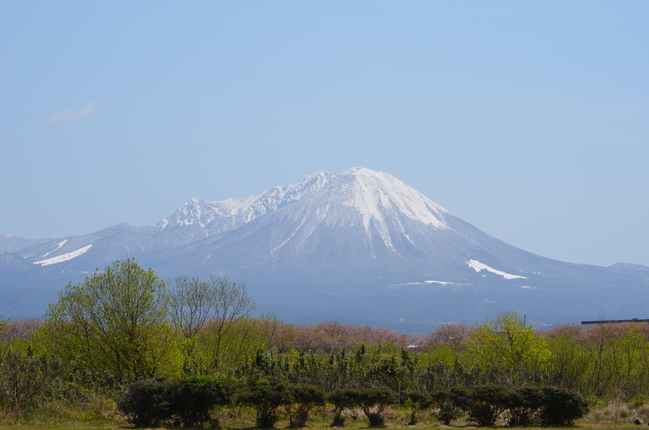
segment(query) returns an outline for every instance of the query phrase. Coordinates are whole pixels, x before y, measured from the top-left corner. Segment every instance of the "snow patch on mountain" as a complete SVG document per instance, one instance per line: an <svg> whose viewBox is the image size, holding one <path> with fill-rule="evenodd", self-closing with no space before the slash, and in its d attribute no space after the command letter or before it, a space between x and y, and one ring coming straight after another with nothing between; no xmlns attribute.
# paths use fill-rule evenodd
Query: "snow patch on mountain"
<svg viewBox="0 0 649 430"><path fill-rule="evenodd" d="M517 275L509 274L505 272L494 269L487 265L476 260L471 259L467 263L468 266L472 268L478 273L482 270L485 270L492 273L502 276L506 279L528 279L525 277Z"/></svg>
<svg viewBox="0 0 649 430"><path fill-rule="evenodd" d="M87 252L93 245L91 244L71 252L47 259L34 262L33 264L37 264L42 266L46 266L63 262L68 261L81 255Z"/></svg>
<svg viewBox="0 0 649 430"><path fill-rule="evenodd" d="M438 284L446 286L449 285L460 285L458 284L453 282L445 281L427 280L423 282L427 284Z"/></svg>

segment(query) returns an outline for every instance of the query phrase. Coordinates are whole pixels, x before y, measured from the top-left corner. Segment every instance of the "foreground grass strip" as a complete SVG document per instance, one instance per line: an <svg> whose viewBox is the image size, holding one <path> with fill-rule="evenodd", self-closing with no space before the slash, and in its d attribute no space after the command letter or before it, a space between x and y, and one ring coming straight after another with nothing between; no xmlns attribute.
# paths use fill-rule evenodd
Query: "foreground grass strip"
<svg viewBox="0 0 649 430"><path fill-rule="evenodd" d="M136 427L127 424L121 425L77 425L73 424L65 425L25 425L18 424L14 425L0 425L0 430L120 430L135 429ZM611 424L576 423L576 425L564 427L513 427L525 430L547 430L551 428L559 429L563 428L567 429L582 430L625 430L633 428L638 429L645 429L640 425L636 425L632 423ZM454 429L480 429L480 427L467 425L453 426L421 424L413 426L392 425L388 424L385 428L397 430L410 430L424 428ZM304 429L311 430L331 430L332 428L328 426L309 426ZM366 424L360 425L354 424L340 428L364 429L370 429ZM241 428L237 427L229 427L225 426L220 430L252 430L254 427ZM146 430L155 430L184 429L181 427L167 427L155 428L151 427ZM511 428L504 425L498 425L494 427L481 427L490 429L498 428L507 429ZM280 425L274 429L286 429L287 427Z"/></svg>

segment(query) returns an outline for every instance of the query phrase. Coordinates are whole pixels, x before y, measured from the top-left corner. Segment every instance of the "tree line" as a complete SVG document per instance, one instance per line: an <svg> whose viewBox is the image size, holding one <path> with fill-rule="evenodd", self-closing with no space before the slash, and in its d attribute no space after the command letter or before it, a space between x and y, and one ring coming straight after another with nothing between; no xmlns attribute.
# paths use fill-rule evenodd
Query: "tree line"
<svg viewBox="0 0 649 430"><path fill-rule="evenodd" d="M142 386L168 393L211 391L217 404L235 404L256 408L252 399L254 390L302 387L302 395L288 389L281 396L285 401L266 416L275 417L280 406L296 424L305 416L304 407L297 399L306 392L321 392L335 416L348 407L332 402L332 393L347 393L353 407L364 409L359 399L371 392L384 392L386 404L415 407L418 394L441 412L471 415L470 405L489 410L477 393L488 388L498 398L516 398L524 387L535 390L538 401L553 389L592 399L631 399L649 393L649 327L643 324L601 325L586 330L570 324L539 332L524 324L516 313L505 312L476 326L444 323L426 336L415 338L392 331L330 323L303 326L287 325L271 314L254 317L255 303L247 294L246 286L215 275L206 280L184 276L164 281L132 260L123 260L96 271L79 284L70 284L58 294L58 301L51 305L44 319L3 321L0 326L0 409L15 418L39 411L52 414L63 409L77 410L116 400L128 416L127 395ZM206 417L197 411L194 418L179 418L182 413L166 411L179 423L197 422ZM511 415L513 409L502 404L492 411L491 416ZM381 409L379 403L364 403L368 413ZM535 409L535 419L541 419L542 404ZM212 398L204 392L199 398ZM323 405L319 399L311 405Z"/></svg>

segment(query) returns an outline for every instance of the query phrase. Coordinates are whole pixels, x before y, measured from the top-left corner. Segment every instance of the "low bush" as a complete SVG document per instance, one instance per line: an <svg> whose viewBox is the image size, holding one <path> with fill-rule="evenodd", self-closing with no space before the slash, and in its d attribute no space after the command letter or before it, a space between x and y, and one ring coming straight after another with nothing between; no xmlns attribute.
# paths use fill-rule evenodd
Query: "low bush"
<svg viewBox="0 0 649 430"><path fill-rule="evenodd" d="M509 426L525 426L533 424L536 420L537 414L539 410L543 405L544 400L542 390L537 387L521 387L510 391L507 410L504 415L505 420Z"/></svg>
<svg viewBox="0 0 649 430"><path fill-rule="evenodd" d="M170 403L166 394L164 379L149 379L136 382L131 385L127 391L117 403L118 408L126 417L128 422L140 426L149 426L156 425L165 419L171 416Z"/></svg>
<svg viewBox="0 0 649 430"><path fill-rule="evenodd" d="M344 426L345 418L342 412L346 409L354 407L358 404L359 391L355 389L336 389L327 394L327 402L334 406L334 415L331 427L335 426L340 427Z"/></svg>
<svg viewBox="0 0 649 430"><path fill-rule="evenodd" d="M366 389L358 391L358 406L362 408L363 411L368 419L370 427L382 427L385 423L385 419L382 413L386 407L396 402L396 397L390 389L375 387L373 388Z"/></svg>
<svg viewBox="0 0 649 430"><path fill-rule="evenodd" d="M170 404L171 419L174 425L181 425L187 427L194 427L203 425L208 423L217 424L211 418L210 413L213 408L218 405L226 405L230 403L233 391L233 382L228 380L219 380L208 377L193 377L186 380L175 380L171 382L166 386L167 394Z"/></svg>
<svg viewBox="0 0 649 430"><path fill-rule="evenodd" d="M475 387L471 390L457 386L449 391L441 391L433 394L433 400L437 407L436 416L440 421L447 425L460 416L460 411L466 412L469 420L480 426L492 426L500 416L506 420L509 426L525 426L537 423L552 426L560 426L572 424L575 420L584 416L588 411L588 405L585 399L579 394L569 390L554 388L523 387L514 389L509 389L502 386L487 385Z"/></svg>
<svg viewBox="0 0 649 430"><path fill-rule="evenodd" d="M406 399L403 405L408 408L410 417L408 425L413 425L417 424L417 411L425 409L431 407L432 400L429 396L425 396L425 395L418 391L411 391L406 393Z"/></svg>
<svg viewBox="0 0 649 430"><path fill-rule="evenodd" d="M550 426L560 426L572 424L575 420L580 418L587 414L589 410L588 404L584 397L578 393L565 389L549 387L542 388L543 398L543 405L540 411L540 418L543 425Z"/></svg>
<svg viewBox="0 0 649 430"><path fill-rule="evenodd" d="M292 402L292 395L291 391L285 383L281 381L275 381L259 380L241 389L236 395L235 401L240 404L252 407L256 413L256 425L260 428L272 428L280 418L276 411L282 406L290 405Z"/></svg>
<svg viewBox="0 0 649 430"><path fill-rule="evenodd" d="M320 388L312 385L300 384L293 387L291 391L292 403L289 408L289 426L292 428L301 428L306 426L309 413L313 407L325 405L325 392Z"/></svg>
<svg viewBox="0 0 649 430"><path fill-rule="evenodd" d="M142 380L131 385L128 390L118 403L119 410L126 416L128 421L138 426L146 426L157 425L163 422L170 422L177 426L193 427L203 425L211 421L210 412L216 405L225 405L230 403L233 386L233 382L226 380L218 380L211 378L190 379L186 380L178 379L171 380L157 379Z"/></svg>
<svg viewBox="0 0 649 430"><path fill-rule="evenodd" d="M503 386L491 385L486 385L482 386L475 386L469 395L466 409L469 419L474 422L479 426L489 426L494 425L500 414L506 410L509 406L510 390Z"/></svg>
<svg viewBox="0 0 649 430"><path fill-rule="evenodd" d="M445 425L450 425L452 421L456 420L461 416L462 410L466 410L469 393L467 389L460 387L456 387L448 391L439 391L433 394L432 397L433 402L437 407L437 411L434 412L435 417Z"/></svg>

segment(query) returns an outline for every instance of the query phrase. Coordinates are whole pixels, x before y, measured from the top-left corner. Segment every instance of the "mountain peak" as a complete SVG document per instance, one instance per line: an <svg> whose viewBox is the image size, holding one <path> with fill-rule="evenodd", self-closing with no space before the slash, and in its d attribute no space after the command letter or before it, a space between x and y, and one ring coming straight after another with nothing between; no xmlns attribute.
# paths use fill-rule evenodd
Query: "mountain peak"
<svg viewBox="0 0 649 430"><path fill-rule="evenodd" d="M393 175L384 172L363 167L353 167L339 174L339 176L349 176L371 178L387 180L393 180L398 181Z"/></svg>
<svg viewBox="0 0 649 430"><path fill-rule="evenodd" d="M342 178L353 178L352 192L349 200L346 204L354 207L363 214L366 227L370 218L383 219L387 215L392 217L400 213L413 220L418 221L436 228L445 228L444 215L450 212L435 203L416 190L410 187L390 174L361 167L353 167L338 175Z"/></svg>
<svg viewBox="0 0 649 430"><path fill-rule="evenodd" d="M363 174L372 175L383 174L383 172L378 171L371 169L363 167L352 167L341 173L344 174Z"/></svg>
<svg viewBox="0 0 649 430"><path fill-rule="evenodd" d="M436 228L446 228L443 218L447 211L390 174L362 167L353 167L343 172L336 174L320 171L311 174L292 184L277 187L244 197L237 197L221 201L208 202L195 197L180 207L173 215L158 222L154 227L157 231L175 227L196 226L210 229L212 235L235 229L261 216L308 197L330 205L341 205L355 209L362 216L363 224L368 231L371 222L376 222L385 228L387 218L391 218L400 213L411 219Z"/></svg>

